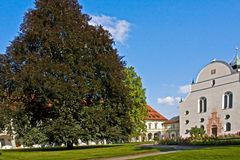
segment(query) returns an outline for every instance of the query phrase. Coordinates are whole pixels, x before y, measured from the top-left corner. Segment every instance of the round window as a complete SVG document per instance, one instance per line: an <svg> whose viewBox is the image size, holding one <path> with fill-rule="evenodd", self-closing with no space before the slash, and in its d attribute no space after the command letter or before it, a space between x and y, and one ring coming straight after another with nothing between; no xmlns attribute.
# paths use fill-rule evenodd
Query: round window
<svg viewBox="0 0 240 160"><path fill-rule="evenodd" d="M230 117L230 115L226 115L225 118L225 119L229 119Z"/></svg>
<svg viewBox="0 0 240 160"><path fill-rule="evenodd" d="M201 117L200 122L204 122L204 118L202 118Z"/></svg>

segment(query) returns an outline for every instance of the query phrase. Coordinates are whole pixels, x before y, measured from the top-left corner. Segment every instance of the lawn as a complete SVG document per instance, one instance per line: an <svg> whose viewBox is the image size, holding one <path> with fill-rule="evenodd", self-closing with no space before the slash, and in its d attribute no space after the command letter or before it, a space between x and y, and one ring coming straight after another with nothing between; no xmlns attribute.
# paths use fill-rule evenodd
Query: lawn
<svg viewBox="0 0 240 160"><path fill-rule="evenodd" d="M240 146L224 146L222 147L210 147L202 149L194 150L180 151L182 152L168 154L164 155L155 156L151 157L137 159L140 160L240 160Z"/></svg>
<svg viewBox="0 0 240 160"><path fill-rule="evenodd" d="M152 148L144 148L138 147L139 143L130 143L132 144L116 145L109 145L101 146L86 148L84 147L73 150L66 150L42 151L28 151L28 152L23 150L19 151L1 151L2 155L0 155L0 160L52 160L76 160L87 159L96 158L111 157L128 155L135 154L150 152L158 151L162 149Z"/></svg>

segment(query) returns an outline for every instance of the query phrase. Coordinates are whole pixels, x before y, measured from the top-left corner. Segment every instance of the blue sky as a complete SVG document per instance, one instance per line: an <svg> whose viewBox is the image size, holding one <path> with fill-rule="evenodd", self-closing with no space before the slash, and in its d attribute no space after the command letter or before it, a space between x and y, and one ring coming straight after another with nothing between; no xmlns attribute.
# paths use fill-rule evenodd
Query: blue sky
<svg viewBox="0 0 240 160"><path fill-rule="evenodd" d="M178 107L177 103L178 97L185 97L186 94L180 92L179 88L188 84L196 77L200 69L214 58L221 60L230 61L233 57L235 53L234 48L240 45L240 4L238 0L80 0L81 5L83 5L83 12L94 16L92 23L101 23L105 28L110 30L117 42L115 47L118 48L120 55L124 56L129 65L134 66L137 72L142 78L144 86L147 92L147 102L164 115L169 118L178 114ZM24 14L29 8L33 7L34 0L26 0L22 1L16 0L1 1L0 10L0 53L4 53L6 48L11 40L18 34L20 25L23 19Z"/></svg>

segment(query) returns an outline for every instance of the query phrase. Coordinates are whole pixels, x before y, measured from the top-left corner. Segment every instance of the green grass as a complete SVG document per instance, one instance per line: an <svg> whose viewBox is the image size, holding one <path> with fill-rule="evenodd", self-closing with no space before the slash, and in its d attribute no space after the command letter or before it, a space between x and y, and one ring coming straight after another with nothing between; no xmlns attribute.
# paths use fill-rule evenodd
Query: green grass
<svg viewBox="0 0 240 160"><path fill-rule="evenodd" d="M110 145L86 148L87 147L80 148L73 150L59 150L59 147L57 150L53 151L36 151L22 150L18 151L14 150L6 151L1 151L2 155L0 155L0 160L79 160L84 159L114 157L128 155L144 153L148 152L152 152L161 150L165 150L167 149L149 148L144 148L138 147L139 143L129 143L131 144L117 145Z"/></svg>
<svg viewBox="0 0 240 160"><path fill-rule="evenodd" d="M222 147L210 147L202 149L194 150L181 151L177 153L173 153L169 154L156 156L143 158L137 159L140 160L240 160L240 146L226 146Z"/></svg>

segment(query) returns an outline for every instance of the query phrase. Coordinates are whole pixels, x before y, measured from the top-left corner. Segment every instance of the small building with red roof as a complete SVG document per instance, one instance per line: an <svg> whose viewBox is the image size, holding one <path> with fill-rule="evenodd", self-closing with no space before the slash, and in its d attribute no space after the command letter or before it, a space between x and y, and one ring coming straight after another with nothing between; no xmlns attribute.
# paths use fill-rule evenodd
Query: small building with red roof
<svg viewBox="0 0 240 160"><path fill-rule="evenodd" d="M157 121L164 121L169 120L161 114L155 110L149 105L147 105L148 116L147 117L145 120L149 120L150 122L150 120Z"/></svg>
<svg viewBox="0 0 240 160"><path fill-rule="evenodd" d="M154 109L149 105L147 105L147 108L148 114L145 120L146 127L147 131L146 132L142 137L143 139L141 140L146 141L153 141L154 139L155 138L160 139L163 135L163 131L164 129L162 124L166 121L168 121L168 119L160 113Z"/></svg>
<svg viewBox="0 0 240 160"><path fill-rule="evenodd" d="M169 120L164 116L160 113L154 109L149 105L146 105L148 113L146 118L145 119L146 128L146 132L144 133L140 136L133 139L131 140L137 142L148 141L152 141L164 138L175 138L179 136L179 116L177 120L177 118L173 118Z"/></svg>

